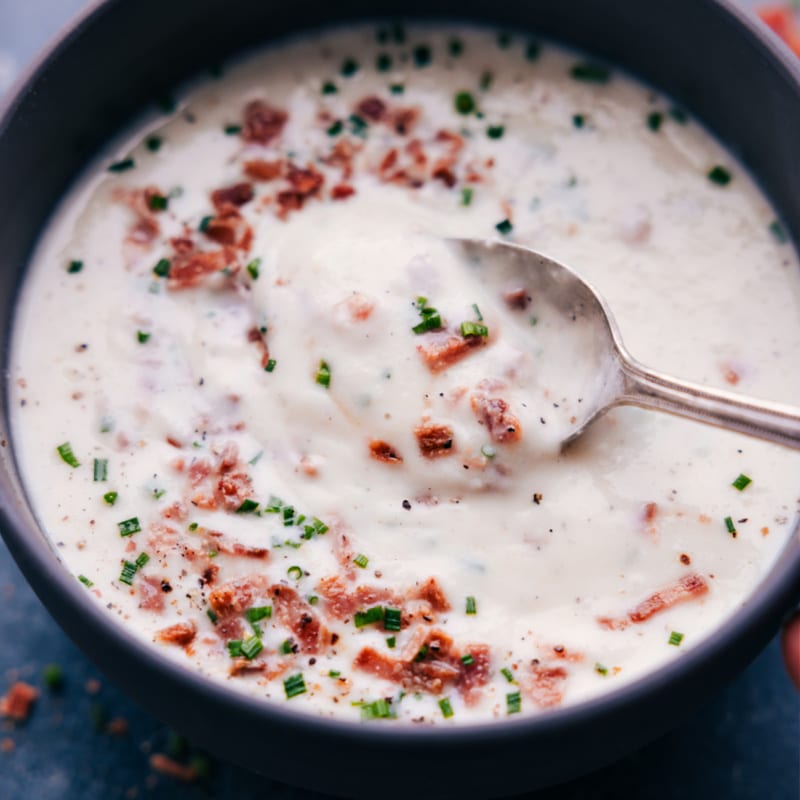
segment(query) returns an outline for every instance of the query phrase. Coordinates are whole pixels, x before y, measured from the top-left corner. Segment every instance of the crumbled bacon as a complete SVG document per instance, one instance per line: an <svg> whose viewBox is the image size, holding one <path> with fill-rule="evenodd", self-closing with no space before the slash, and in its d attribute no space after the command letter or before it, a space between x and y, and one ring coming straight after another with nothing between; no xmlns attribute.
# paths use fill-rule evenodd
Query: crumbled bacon
<svg viewBox="0 0 800 800"><path fill-rule="evenodd" d="M253 234L252 229L240 213L233 208L210 219L203 230L206 237L220 244L236 247L245 252L249 250L252 244Z"/></svg>
<svg viewBox="0 0 800 800"><path fill-rule="evenodd" d="M268 346L265 340L264 336L259 328L253 327L248 331L247 336L249 342L255 343L258 347L261 354L261 364L262 368L266 368L270 359L270 355Z"/></svg>
<svg viewBox="0 0 800 800"><path fill-rule="evenodd" d="M658 613L679 603L697 598L709 592L709 585L705 578L698 574L689 574L676 582L654 593L635 607L628 615L629 619L635 623L641 623Z"/></svg>
<svg viewBox="0 0 800 800"><path fill-rule="evenodd" d="M504 295L504 299L509 309L514 310L526 310L532 299L527 290L521 288L516 290L508 292Z"/></svg>
<svg viewBox="0 0 800 800"><path fill-rule="evenodd" d="M429 603L432 609L437 612L445 612L451 610L451 606L436 578L430 577L419 587L413 590L411 594L413 598L424 600Z"/></svg>
<svg viewBox="0 0 800 800"><path fill-rule="evenodd" d="M427 334L424 343L417 346L417 350L422 356L429 369L434 373L442 371L456 363L473 351L485 345L485 337L477 336L464 337L458 334L443 331Z"/></svg>
<svg viewBox="0 0 800 800"><path fill-rule="evenodd" d="M342 176L344 180L351 179L353 172L353 159L360 146L355 144L350 139L340 139L333 148L328 156L322 161L330 166L342 169Z"/></svg>
<svg viewBox="0 0 800 800"><path fill-rule="evenodd" d="M331 198L338 201L347 199L356 193L355 188L349 184L341 183L332 187L331 192Z"/></svg>
<svg viewBox="0 0 800 800"><path fill-rule="evenodd" d="M391 114L391 123L396 133L400 135L408 135L413 129L420 116L420 109L413 107L397 108Z"/></svg>
<svg viewBox="0 0 800 800"><path fill-rule="evenodd" d="M211 193L211 201L218 214L222 215L232 210L234 211L252 200L254 196L254 192L252 184L245 182L241 182L231 186L216 190Z"/></svg>
<svg viewBox="0 0 800 800"><path fill-rule="evenodd" d="M251 477L247 474L245 465L239 461L238 450L234 444L229 443L218 457L217 462L213 465L205 459L197 461L190 466L188 474L192 488L197 490L191 499L193 504L199 507L208 509L223 508L230 511L236 511L251 492Z"/></svg>
<svg viewBox="0 0 800 800"><path fill-rule="evenodd" d="M158 612L163 612L165 605L164 596L161 579L153 576L145 576L136 580L137 592L139 596L139 607L143 609Z"/></svg>
<svg viewBox="0 0 800 800"><path fill-rule="evenodd" d="M185 647L192 643L196 637L197 629L195 623L191 621L184 623L178 623L157 631L155 635L158 640L165 643L176 644L180 646Z"/></svg>
<svg viewBox="0 0 800 800"><path fill-rule="evenodd" d="M245 162L243 168L245 175L253 180L265 182L275 180L283 175L285 166L285 162L281 160L268 161L263 159L253 159Z"/></svg>
<svg viewBox="0 0 800 800"><path fill-rule="evenodd" d="M153 210L150 205L152 198L156 196L163 197L163 193L156 187L150 186L143 189L117 189L113 195L113 199L129 207L135 215L135 220L128 231L126 242L135 248L142 250L149 249L160 233L160 225Z"/></svg>
<svg viewBox="0 0 800 800"><path fill-rule="evenodd" d="M268 582L265 576L257 574L253 574L229 582L220 586L212 591L209 596L209 602L212 608L220 617L231 614L240 614L253 605L256 598L264 594L268 587Z"/></svg>
<svg viewBox="0 0 800 800"><path fill-rule="evenodd" d="M448 188L452 188L456 184L457 180L455 175L450 168L449 162L439 162L434 168L432 174L433 179L442 181Z"/></svg>
<svg viewBox="0 0 800 800"><path fill-rule="evenodd" d="M369 647L362 648L354 660L354 668L370 673L380 678L399 683L408 689L425 691L439 695L449 686L455 686L470 704L477 700L477 689L488 681L488 647L481 645L471 645L466 649L476 661L470 665L464 664L450 637L438 630L416 629L423 632L423 636L414 636L411 648L406 648L400 658L395 658Z"/></svg>
<svg viewBox="0 0 800 800"><path fill-rule="evenodd" d="M276 108L260 100L254 100L247 105L244 112L244 124L242 132L242 137L245 141L265 145L269 144L275 139L280 136L288 119L287 113L281 109Z"/></svg>
<svg viewBox="0 0 800 800"><path fill-rule="evenodd" d="M527 693L536 705L542 708L547 708L560 704L563 698L564 686L568 676L566 669L560 666L554 667L546 666L534 661L531 665L529 676L523 679L523 685Z"/></svg>
<svg viewBox="0 0 800 800"><path fill-rule="evenodd" d="M292 631L297 639L302 652L313 654L317 653L330 642L330 633L320 622L310 605L292 588L281 585L273 585L269 590L278 620Z"/></svg>
<svg viewBox="0 0 800 800"><path fill-rule="evenodd" d="M337 619L344 619L352 616L357 610L361 610L377 604L387 604L397 608L402 605L402 599L390 589L361 585L350 591L340 577L333 576L321 580L317 587L317 592L326 600L326 612Z"/></svg>
<svg viewBox="0 0 800 800"><path fill-rule="evenodd" d="M445 425L428 423L416 427L414 431L418 444L420 452L423 456L430 459L450 455L455 452L452 429Z"/></svg>
<svg viewBox="0 0 800 800"><path fill-rule="evenodd" d="M174 251L171 259L168 286L172 290L180 290L194 287L202 283L206 277L220 272L225 269L232 271L238 270L236 251L232 248L225 247L219 250L209 251L198 251L194 243L190 238L179 237L170 240Z"/></svg>
<svg viewBox="0 0 800 800"><path fill-rule="evenodd" d="M371 457L384 463L399 464L403 463L403 459L398 453L394 447L382 440L372 440L369 444L369 448Z"/></svg>
<svg viewBox="0 0 800 800"><path fill-rule="evenodd" d="M324 175L311 165L306 168L301 168L293 164L289 164L286 177L291 186L290 190L282 191L277 194L278 215L281 219L285 219L291 211L300 210L308 199L318 195L324 183Z"/></svg>
<svg viewBox="0 0 800 800"><path fill-rule="evenodd" d="M11 685L6 695L0 698L0 716L4 716L19 722L26 720L29 716L35 702L39 695L38 689L22 681L17 681Z"/></svg>
<svg viewBox="0 0 800 800"><path fill-rule="evenodd" d="M522 427L517 417L509 411L508 403L503 399L489 397L481 393L476 393L471 396L470 400L471 406L480 424L486 425L490 436L494 442L507 444L519 441L522 437Z"/></svg>
<svg viewBox="0 0 800 800"><path fill-rule="evenodd" d="M369 96L360 101L356 107L356 113L372 122L379 122L385 118L387 114L387 104L377 96Z"/></svg>
<svg viewBox="0 0 800 800"><path fill-rule="evenodd" d="M217 552L238 557L263 560L269 558L269 549L261 547L250 547L237 542L232 542L227 539L223 533L216 531L209 531L208 536Z"/></svg>

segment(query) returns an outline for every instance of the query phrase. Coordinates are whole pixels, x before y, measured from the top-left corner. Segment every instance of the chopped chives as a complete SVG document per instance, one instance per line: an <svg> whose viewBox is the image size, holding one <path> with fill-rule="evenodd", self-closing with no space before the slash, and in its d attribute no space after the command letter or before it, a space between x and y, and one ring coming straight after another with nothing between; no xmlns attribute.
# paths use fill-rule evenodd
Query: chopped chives
<svg viewBox="0 0 800 800"><path fill-rule="evenodd" d="M188 525L188 529L190 532L194 532L198 529L199 525L197 522L193 522Z"/></svg>
<svg viewBox="0 0 800 800"><path fill-rule="evenodd" d="M217 625L218 620L218 616L213 609L207 609L206 613L213 625Z"/></svg>
<svg viewBox="0 0 800 800"><path fill-rule="evenodd" d="M139 330L137 333L137 340L140 344L144 344L148 342L151 337L150 333Z"/></svg>
<svg viewBox="0 0 800 800"><path fill-rule="evenodd" d="M416 334L421 334L432 330L436 330L442 327L441 318L438 312L435 308L428 306L427 298L422 297L418 297L415 305L420 314L422 321L411 329Z"/></svg>
<svg viewBox="0 0 800 800"><path fill-rule="evenodd" d="M157 263L153 269L154 274L155 274L159 277L168 277L170 272L171 263L168 259L162 258Z"/></svg>
<svg viewBox="0 0 800 800"><path fill-rule="evenodd" d="M487 127L486 132L488 137L492 139L499 139L503 137L505 129L503 125L496 125Z"/></svg>
<svg viewBox="0 0 800 800"><path fill-rule="evenodd" d="M261 258L256 258L249 262L246 267L248 273L253 280L257 280L259 276L259 270L261 263Z"/></svg>
<svg viewBox="0 0 800 800"><path fill-rule="evenodd" d="M570 71L571 77L576 80L592 83L604 84L609 82L611 75L610 70L604 66L594 63L584 62L573 65Z"/></svg>
<svg viewBox="0 0 800 800"><path fill-rule="evenodd" d="M490 71L485 71L481 76L479 85L480 85L481 90L485 91L489 89L492 83L493 79L493 75Z"/></svg>
<svg viewBox="0 0 800 800"><path fill-rule="evenodd" d="M279 513L284 506L284 502L279 498L273 495L270 495L265 511L269 513Z"/></svg>
<svg viewBox="0 0 800 800"><path fill-rule="evenodd" d="M396 84L391 84L389 88L391 93L396 95L404 93L404 84L400 83L394 83Z"/></svg>
<svg viewBox="0 0 800 800"><path fill-rule="evenodd" d="M608 674L608 668L598 662L596 662L594 666L594 671L599 674L605 676Z"/></svg>
<svg viewBox="0 0 800 800"><path fill-rule="evenodd" d="M246 611L246 618L251 624L266 618L271 618L272 614L272 606L260 606L258 607L252 607Z"/></svg>
<svg viewBox="0 0 800 800"><path fill-rule="evenodd" d="M73 452L69 442L65 442L56 448L62 460L70 466L76 468L80 466L80 463Z"/></svg>
<svg viewBox="0 0 800 800"><path fill-rule="evenodd" d="M242 130L242 126L237 124L229 124L224 127L224 133L227 135L232 136L240 134Z"/></svg>
<svg viewBox="0 0 800 800"><path fill-rule="evenodd" d="M401 609L393 608L384 608L384 629L388 631L401 631L401 617L402 619Z"/></svg>
<svg viewBox="0 0 800 800"><path fill-rule="evenodd" d="M241 504L236 510L236 513L251 513L255 511L258 507L259 503L250 499L245 499Z"/></svg>
<svg viewBox="0 0 800 800"><path fill-rule="evenodd" d="M137 564L129 561L125 560L120 574L119 581L128 585L132 585L134 577L138 569Z"/></svg>
<svg viewBox="0 0 800 800"><path fill-rule="evenodd" d="M732 180L732 176L729 170L720 165L715 165L707 174L708 179L713 183L720 186L726 186Z"/></svg>
<svg viewBox="0 0 800 800"><path fill-rule="evenodd" d="M92 588L94 586L94 582L84 575L78 575L78 580L84 585L88 588Z"/></svg>
<svg viewBox="0 0 800 800"><path fill-rule="evenodd" d="M153 211L162 211L168 209L169 198L158 194L153 194L148 197L148 207Z"/></svg>
<svg viewBox="0 0 800 800"><path fill-rule="evenodd" d="M539 42L534 41L530 41L526 47L525 55L527 60L532 61L537 60L540 54L541 50L541 46Z"/></svg>
<svg viewBox="0 0 800 800"><path fill-rule="evenodd" d="M109 491L103 495L103 499L106 504L112 506L114 505L118 497L118 493L115 491Z"/></svg>
<svg viewBox="0 0 800 800"><path fill-rule="evenodd" d="M341 674L341 672L337 670L330 670L328 674L330 678L339 678Z"/></svg>
<svg viewBox="0 0 800 800"><path fill-rule="evenodd" d="M268 372L273 372L275 368L277 363L275 359L269 358L264 368Z"/></svg>
<svg viewBox="0 0 800 800"><path fill-rule="evenodd" d="M230 657L242 657L242 640L232 640L227 643L227 647Z"/></svg>
<svg viewBox="0 0 800 800"><path fill-rule="evenodd" d="M119 532L122 537L126 537L141 531L140 523L138 517L133 517L118 523Z"/></svg>
<svg viewBox="0 0 800 800"><path fill-rule="evenodd" d="M202 218L198 226L198 231L202 233L206 233L210 224L214 219L213 215L207 215Z"/></svg>
<svg viewBox="0 0 800 800"><path fill-rule="evenodd" d="M293 643L291 639L287 639L282 642L279 648L280 652L285 655L291 654L293 651Z"/></svg>
<svg viewBox="0 0 800 800"><path fill-rule="evenodd" d="M145 144L148 150L152 152L157 152L162 147L163 141L161 137L155 136L150 136L145 140Z"/></svg>
<svg viewBox="0 0 800 800"><path fill-rule="evenodd" d="M466 614L473 615L477 613L477 607L476 600L474 596L468 596L466 599Z"/></svg>
<svg viewBox="0 0 800 800"><path fill-rule="evenodd" d="M647 125L650 130L657 133L660 129L663 122L664 116L662 112L655 111L650 113L647 117Z"/></svg>
<svg viewBox="0 0 800 800"><path fill-rule="evenodd" d="M737 535L737 531L733 522L732 517L728 516L723 519L727 530L731 535L735 539Z"/></svg>
<svg viewBox="0 0 800 800"><path fill-rule="evenodd" d="M460 39L454 39L449 40L448 46L448 50L451 56L456 57L460 56L463 52L464 48L463 43Z"/></svg>
<svg viewBox="0 0 800 800"><path fill-rule="evenodd" d="M251 660L263 650L263 645L259 637L255 635L243 641L241 647L241 652L243 656L249 660Z"/></svg>
<svg viewBox="0 0 800 800"><path fill-rule="evenodd" d="M461 324L461 333L463 337L479 336L484 337L488 336L488 326L478 322L466 321Z"/></svg>
<svg viewBox="0 0 800 800"><path fill-rule="evenodd" d="M467 653L462 655L460 659L465 666L472 666L475 662L475 660L471 653Z"/></svg>
<svg viewBox="0 0 800 800"><path fill-rule="evenodd" d="M67 268L67 272L70 274L73 274L81 272L84 266L84 262L80 260L71 260Z"/></svg>
<svg viewBox="0 0 800 800"><path fill-rule="evenodd" d="M368 566L369 561L367 556L363 554L358 554L353 560L354 563L361 568L364 569Z"/></svg>
<svg viewBox="0 0 800 800"><path fill-rule="evenodd" d="M575 114L572 118L573 126L578 129L584 128L586 119L584 114Z"/></svg>
<svg viewBox="0 0 800 800"><path fill-rule="evenodd" d="M506 694L507 708L507 714L519 713L521 709L521 693L518 691Z"/></svg>
<svg viewBox="0 0 800 800"><path fill-rule="evenodd" d="M336 136L342 133L344 126L342 120L337 120L327 129L326 133L330 136Z"/></svg>
<svg viewBox="0 0 800 800"><path fill-rule="evenodd" d="M354 622L357 628L360 628L373 623L381 621L384 617L384 610L382 606L374 606L363 612L356 612L354 616Z"/></svg>
<svg viewBox="0 0 800 800"><path fill-rule="evenodd" d="M395 648L396 644L396 636L392 636L387 638L387 644L388 648L392 649Z"/></svg>
<svg viewBox="0 0 800 800"><path fill-rule="evenodd" d="M427 655L429 650L429 646L424 643L416 655L414 659L415 662L420 662L424 660Z"/></svg>
<svg viewBox="0 0 800 800"><path fill-rule="evenodd" d="M372 702L361 704L361 713L362 719L367 720L386 718L390 718L395 717L389 702L385 697Z"/></svg>
<svg viewBox="0 0 800 800"><path fill-rule="evenodd" d="M303 575L303 569L296 565L288 567L287 573L288 577L294 580L299 580Z"/></svg>
<svg viewBox="0 0 800 800"><path fill-rule="evenodd" d="M432 60L432 53L431 48L427 45L421 44L413 48L413 56L415 64L418 68L421 68L429 66Z"/></svg>
<svg viewBox="0 0 800 800"><path fill-rule="evenodd" d="M354 75L359 69L359 64L353 58L347 58L342 64L340 72L345 77L350 77Z"/></svg>
<svg viewBox="0 0 800 800"><path fill-rule="evenodd" d="M134 168L135 163L133 158L127 158L113 163L109 165L108 170L109 172L118 173L124 172Z"/></svg>
<svg viewBox="0 0 800 800"><path fill-rule="evenodd" d="M438 704L442 712L444 718L449 718L453 716L454 712L449 698L443 698L439 700Z"/></svg>
<svg viewBox="0 0 800 800"><path fill-rule="evenodd" d="M507 219L505 219L495 225L497 231L502 234L505 235L509 234L513 229L513 224Z"/></svg>
<svg viewBox="0 0 800 800"><path fill-rule="evenodd" d="M306 692L307 690L302 673L299 673L284 680L284 686L287 699L290 699Z"/></svg>
<svg viewBox="0 0 800 800"><path fill-rule="evenodd" d="M136 557L135 563L138 569L143 568L150 560L150 556L145 552L143 552Z"/></svg>
<svg viewBox="0 0 800 800"><path fill-rule="evenodd" d="M331 378L331 371L329 366L326 361L320 360L315 379L316 383L326 388L330 388Z"/></svg>
<svg viewBox="0 0 800 800"><path fill-rule="evenodd" d="M390 70L392 66L392 59L390 55L386 53L380 53L376 58L376 69L381 72L385 72Z"/></svg>
<svg viewBox="0 0 800 800"><path fill-rule="evenodd" d="M94 459L93 470L93 480L97 482L107 481L108 459Z"/></svg>
<svg viewBox="0 0 800 800"><path fill-rule="evenodd" d="M776 220L769 225L769 230L776 242L780 244L784 244L788 242L789 238L787 233L780 221Z"/></svg>
<svg viewBox="0 0 800 800"><path fill-rule="evenodd" d="M319 597L316 595L312 595L307 598L309 605L315 605L319 602Z"/></svg>
<svg viewBox="0 0 800 800"><path fill-rule="evenodd" d="M362 138L365 137L368 124L363 118L355 114L351 114L349 117L349 121L352 133Z"/></svg>
<svg viewBox="0 0 800 800"><path fill-rule="evenodd" d="M468 115L474 112L476 107L475 101L471 93L462 90L455 95L454 102L455 110L462 115Z"/></svg>
<svg viewBox="0 0 800 800"><path fill-rule="evenodd" d="M752 483L752 479L744 474L740 474L731 484L734 488L741 492L749 485Z"/></svg>
<svg viewBox="0 0 800 800"><path fill-rule="evenodd" d="M668 645L679 646L683 640L684 634L676 631L672 631L669 636Z"/></svg>
<svg viewBox="0 0 800 800"><path fill-rule="evenodd" d="M510 683L515 683L515 679L512 672L509 668L505 667L501 669L501 673L506 679Z"/></svg>
<svg viewBox="0 0 800 800"><path fill-rule="evenodd" d="M50 691L56 692L62 688L64 681L63 671L59 664L52 663L45 666L42 672L42 678L45 685Z"/></svg>
<svg viewBox="0 0 800 800"><path fill-rule="evenodd" d="M338 89L334 83L330 81L325 81L322 86L321 91L322 95L326 95L338 93Z"/></svg>
<svg viewBox="0 0 800 800"><path fill-rule="evenodd" d="M461 190L461 206L468 206L472 203L473 195L474 191L472 187L463 187Z"/></svg>

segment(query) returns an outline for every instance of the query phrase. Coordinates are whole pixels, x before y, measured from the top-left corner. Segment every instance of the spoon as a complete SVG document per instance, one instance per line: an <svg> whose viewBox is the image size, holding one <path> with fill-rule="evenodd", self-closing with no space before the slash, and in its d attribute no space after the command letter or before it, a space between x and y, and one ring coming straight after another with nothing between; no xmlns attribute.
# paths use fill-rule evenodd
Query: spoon
<svg viewBox="0 0 800 800"><path fill-rule="evenodd" d="M587 377L581 401L581 414L562 438L563 447L581 436L592 423L616 405L631 405L663 411L787 446L800 449L800 409L687 382L645 367L627 352L610 309L594 288L567 266L528 248L494 240L450 239L464 253L473 266L491 268L493 281L510 291L523 289L534 300L537 316L543 315L559 326L560 336L573 339L576 349L576 362L569 365L567 349L562 348L567 369L585 369Z"/></svg>

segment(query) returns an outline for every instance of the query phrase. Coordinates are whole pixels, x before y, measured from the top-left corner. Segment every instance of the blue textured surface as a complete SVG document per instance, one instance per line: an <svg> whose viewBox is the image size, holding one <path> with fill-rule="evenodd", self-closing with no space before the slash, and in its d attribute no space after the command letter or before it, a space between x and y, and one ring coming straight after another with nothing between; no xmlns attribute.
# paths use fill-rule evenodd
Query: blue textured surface
<svg viewBox="0 0 800 800"><path fill-rule="evenodd" d="M193 800L197 798L287 800L309 800L322 797L281 786L225 763L214 763L210 777L190 786L151 772L148 765L150 752L167 752L177 744L164 724L142 711L99 674L52 621L21 577L4 546L0 543L0 694L15 679L25 680L43 689L31 718L22 726L0 721L0 800L105 800L147 798L154 800ZM725 691L709 685L709 702L687 724L628 758L576 782L529 796L530 800L565 800L645 797L651 800L722 798L729 800L795 800L800 797L800 701L784 673L777 642L773 642L757 661ZM0 93L9 74L23 66L72 13L85 4L80 0L0 0ZM41 673L48 662L62 665L65 683L59 692L44 690ZM128 732L116 736L108 732L108 720L125 718ZM184 763L192 758L191 748L179 754ZM343 753L343 769L355 766Z"/></svg>

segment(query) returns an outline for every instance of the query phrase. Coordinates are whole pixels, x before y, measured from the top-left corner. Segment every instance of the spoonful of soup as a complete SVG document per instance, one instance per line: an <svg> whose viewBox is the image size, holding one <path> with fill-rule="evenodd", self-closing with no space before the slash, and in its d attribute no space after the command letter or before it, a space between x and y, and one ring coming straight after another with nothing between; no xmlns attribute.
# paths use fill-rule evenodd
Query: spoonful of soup
<svg viewBox="0 0 800 800"><path fill-rule="evenodd" d="M580 394L578 409L561 435L562 445L567 445L582 435L593 422L616 405L632 405L666 412L787 446L800 449L800 409L687 382L645 367L627 352L610 309L594 288L568 267L528 248L492 240L452 239L455 248L463 254L472 269L486 271L485 280L499 286L518 325L548 329L547 340L559 343L541 362L543 368L554 372L546 379L566 381Z"/></svg>

